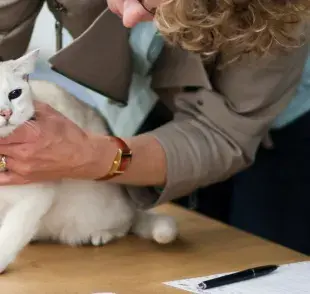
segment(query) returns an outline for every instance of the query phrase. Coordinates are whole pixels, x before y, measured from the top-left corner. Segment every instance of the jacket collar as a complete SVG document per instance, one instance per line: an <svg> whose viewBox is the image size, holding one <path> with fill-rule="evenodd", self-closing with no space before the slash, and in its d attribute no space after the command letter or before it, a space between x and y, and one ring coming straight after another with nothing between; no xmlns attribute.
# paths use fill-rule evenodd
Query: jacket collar
<svg viewBox="0 0 310 294"><path fill-rule="evenodd" d="M131 58L131 50L128 41L129 31L122 24L121 20L106 8L98 17L88 29L68 46L57 52L49 61L52 65L52 69L85 86L110 98L123 103L127 101L129 87L131 80L132 67Z"/></svg>
<svg viewBox="0 0 310 294"><path fill-rule="evenodd" d="M129 43L129 30L124 27L119 17L106 9L98 17L88 29L68 46L58 52L49 59L52 69L83 85L112 99L126 105L132 76L132 68L131 49ZM153 71L153 80L152 85L154 89L173 88L180 88L188 86L202 87L211 88L201 60L199 56L186 52L179 48L173 48L165 46Z"/></svg>

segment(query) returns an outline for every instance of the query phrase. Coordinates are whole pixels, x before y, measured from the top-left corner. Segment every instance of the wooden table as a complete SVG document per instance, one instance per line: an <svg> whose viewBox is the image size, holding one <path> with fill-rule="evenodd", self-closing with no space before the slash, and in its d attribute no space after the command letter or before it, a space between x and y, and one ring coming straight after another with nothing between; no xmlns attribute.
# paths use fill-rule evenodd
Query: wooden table
<svg viewBox="0 0 310 294"><path fill-rule="evenodd" d="M152 294L187 293L164 285L161 282L184 278L202 276L214 273L241 269L262 264L274 263L278 264L306 260L306 256L237 230L197 214L172 205L165 205L156 209L177 217L179 222L181 234L180 240L170 246L162 246L131 236L100 248L87 247L79 248L71 248L59 245L31 245L22 253L6 274L0 277L0 294L90 294L97 292L112 292L118 294Z"/></svg>

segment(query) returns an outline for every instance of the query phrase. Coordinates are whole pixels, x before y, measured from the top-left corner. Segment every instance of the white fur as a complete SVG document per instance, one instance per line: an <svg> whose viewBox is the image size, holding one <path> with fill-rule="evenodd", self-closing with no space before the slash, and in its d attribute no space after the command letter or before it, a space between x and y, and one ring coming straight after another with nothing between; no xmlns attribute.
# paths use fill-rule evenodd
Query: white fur
<svg viewBox="0 0 310 294"><path fill-rule="evenodd" d="M113 239L125 236L130 230L141 237L154 240L159 243L170 243L176 238L177 230L175 221L170 217L136 210L135 206L122 187L101 181L77 180L63 180L55 182L32 184L21 186L0 186L0 273L4 271L22 249L32 240L52 240L71 245L79 245L91 243L96 246L105 244ZM33 70L39 51L34 51L17 60L0 63L0 110L11 109L13 114L7 123L1 116L0 119L0 136L6 136L18 126L30 119L34 115L33 99L47 103L80 126L93 132L108 134L105 122L94 110L54 84L43 81L32 81L28 83L23 77ZM22 95L18 98L10 101L7 94L14 89L22 89Z"/></svg>

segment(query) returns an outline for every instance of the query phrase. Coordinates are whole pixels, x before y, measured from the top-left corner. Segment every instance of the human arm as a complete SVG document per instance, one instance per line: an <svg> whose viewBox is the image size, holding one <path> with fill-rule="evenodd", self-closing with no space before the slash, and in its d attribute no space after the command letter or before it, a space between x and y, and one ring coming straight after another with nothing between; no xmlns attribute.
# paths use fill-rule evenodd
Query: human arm
<svg viewBox="0 0 310 294"><path fill-rule="evenodd" d="M307 45L287 53L262 59L249 63L251 56L245 56L241 63L229 66L225 70L216 72L212 79L214 88L206 89L202 88L196 92L180 93L176 99L178 111L173 122L145 135L156 138L165 152L167 167L165 171L167 175L167 180L164 191L158 198L156 204L164 202L189 193L199 187L222 181L250 165L254 160L257 149L262 140L276 116L284 109L293 97L300 78L308 51ZM143 197L148 197L142 194L137 199L143 203ZM136 188L133 194L139 193ZM151 158L144 154L144 158ZM139 141L137 137L132 140ZM143 170L142 164L139 170ZM143 190L144 194L148 191Z"/></svg>
<svg viewBox="0 0 310 294"><path fill-rule="evenodd" d="M177 94L177 112L174 121L152 132L139 136L125 139L133 150L133 161L124 175L116 177L111 181L132 186L161 186L165 188L157 203L185 195L199 187L223 180L246 167L253 161L258 146L276 115L281 112L291 99L298 84L307 52L307 48L303 47L290 52L287 56L282 55L275 58L267 58L251 65L246 59L240 63L215 74L214 81L215 89L203 87L196 92L181 93ZM54 120L46 119L49 115L39 116L36 124L42 136L32 136L26 128L15 133L10 140L21 140L28 133L31 138L25 138L28 144L4 145L5 140L1 140L0 153L8 156L8 173L0 174L0 184L10 184L57 179L65 177L98 179L106 175L116 152L116 147L106 136L87 134L59 116L53 114L49 108L38 112L54 115ZM141 194L140 199L143 203L143 196L148 201L146 194ZM50 145L48 154L42 149Z"/></svg>

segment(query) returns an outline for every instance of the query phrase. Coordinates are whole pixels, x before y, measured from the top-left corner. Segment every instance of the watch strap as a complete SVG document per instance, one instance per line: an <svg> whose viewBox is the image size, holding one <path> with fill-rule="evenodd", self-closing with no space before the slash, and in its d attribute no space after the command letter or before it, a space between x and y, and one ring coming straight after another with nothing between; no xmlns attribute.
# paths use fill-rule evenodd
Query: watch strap
<svg viewBox="0 0 310 294"><path fill-rule="evenodd" d="M117 152L112 164L108 173L105 177L101 178L101 180L108 180L118 175L122 174L126 171L128 167L131 162L132 156L132 152L128 145L120 138L119 137L111 136L110 139L114 141L117 146Z"/></svg>

